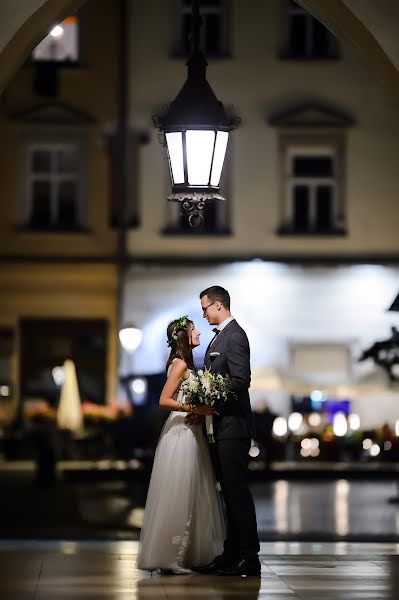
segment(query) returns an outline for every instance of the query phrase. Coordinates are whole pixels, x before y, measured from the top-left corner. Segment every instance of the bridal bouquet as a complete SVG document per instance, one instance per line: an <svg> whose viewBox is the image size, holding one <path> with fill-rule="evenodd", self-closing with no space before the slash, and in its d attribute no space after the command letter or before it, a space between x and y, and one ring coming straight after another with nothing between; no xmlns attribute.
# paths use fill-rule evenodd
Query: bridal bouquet
<svg viewBox="0 0 399 600"><path fill-rule="evenodd" d="M224 377L220 374L204 369L195 371L191 374L194 375L183 382L180 389L185 398L186 403L196 406L213 406L217 403L227 400L229 390L230 380L228 376ZM205 419L208 441L214 443L213 426L213 419L212 415L206 415Z"/></svg>

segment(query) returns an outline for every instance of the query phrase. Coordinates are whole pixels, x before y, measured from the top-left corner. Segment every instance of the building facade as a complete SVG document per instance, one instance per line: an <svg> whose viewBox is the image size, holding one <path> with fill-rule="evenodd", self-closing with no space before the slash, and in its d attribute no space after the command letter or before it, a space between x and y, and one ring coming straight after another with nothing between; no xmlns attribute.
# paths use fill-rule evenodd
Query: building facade
<svg viewBox="0 0 399 600"><path fill-rule="evenodd" d="M24 400L43 399L56 404L58 390L53 371L70 357L76 364L82 398L97 403L111 402L117 390L117 335L118 319L117 232L115 228L115 158L114 153L118 108L118 76L120 19L119 6L105 0L87 3L80 11L68 17L46 35L2 94L0 112L1 150L0 177L3 200L0 209L0 268L2 287L0 318L2 414L6 421L18 417Z"/></svg>
<svg viewBox="0 0 399 600"><path fill-rule="evenodd" d="M144 341L134 356L121 355L120 374L128 383L133 377L162 374L166 356L165 331L169 319L188 313L199 322L198 293L210 284L222 284L232 291L233 313L246 328L251 341L254 376L253 400L266 395L274 410L285 414L293 409L294 396L306 396L321 386L328 397L349 401L366 424L395 419L396 395L375 365L357 362L364 347L388 336L395 319L385 312L397 293L399 254L396 156L398 148L399 113L396 97L356 48L336 38L298 4L290 0L218 0L201 2L202 21L201 42L209 63L207 78L220 100L235 107L243 122L231 136L221 189L227 201L206 206L204 226L191 230L176 204L165 201L170 189L167 159L151 119L176 95L185 80L190 24L190 2L184 0L130 1L90 0L61 23L62 30L44 38L1 96L0 121L3 142L0 172L4 201L0 206L0 251L3 288L0 316L2 391L14 415L25 398L56 394L51 370L68 354L75 355L84 399L111 403L118 385L117 327L130 320L143 328ZM202 338L204 348L210 336L205 326ZM377 405L386 407L377 414L371 408ZM390 38L390 57L396 51Z"/></svg>
<svg viewBox="0 0 399 600"><path fill-rule="evenodd" d="M199 320L198 293L210 284L226 285L233 291L233 312L248 331L253 350L254 381L270 369L280 372L280 384L266 382L259 390L281 414L292 410L294 395L308 396L313 388L324 386L328 397L349 401L366 425L395 420L397 399L387 379L369 363L358 363L362 348L389 335L394 318L385 312L397 293L399 257L397 186L399 179L396 163L399 121L396 99L354 47L337 39L293 1L202 2L202 43L209 62L207 78L219 99L234 105L243 122L231 135L222 189L227 201L207 209L204 227L190 231L177 206L164 200L170 189L167 159L150 118L175 97L185 79L189 2L158 2L156 8L135 1L130 3L129 34L129 123L148 143L138 147L137 198L139 225L129 233L128 246L132 264L125 288L125 318L137 322L144 330L144 343L133 358L124 357L123 373L141 374L161 372L165 361L164 330L169 319L188 313ZM371 406L386 406L377 415ZM210 335L204 327L203 347ZM281 384L283 372L291 385Z"/></svg>

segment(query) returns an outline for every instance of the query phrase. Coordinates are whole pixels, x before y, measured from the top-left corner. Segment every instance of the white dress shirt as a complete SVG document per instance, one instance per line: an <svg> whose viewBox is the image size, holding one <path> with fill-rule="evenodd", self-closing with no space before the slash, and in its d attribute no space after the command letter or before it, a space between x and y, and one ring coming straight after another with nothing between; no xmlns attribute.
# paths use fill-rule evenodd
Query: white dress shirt
<svg viewBox="0 0 399 600"><path fill-rule="evenodd" d="M220 332L233 320L234 320L234 316L230 316L221 323L218 325L216 329ZM210 345L212 345L216 339L217 337L216 333L214 337L211 341Z"/></svg>
<svg viewBox="0 0 399 600"><path fill-rule="evenodd" d="M217 326L217 328L220 332L235 318L232 316L230 316Z"/></svg>

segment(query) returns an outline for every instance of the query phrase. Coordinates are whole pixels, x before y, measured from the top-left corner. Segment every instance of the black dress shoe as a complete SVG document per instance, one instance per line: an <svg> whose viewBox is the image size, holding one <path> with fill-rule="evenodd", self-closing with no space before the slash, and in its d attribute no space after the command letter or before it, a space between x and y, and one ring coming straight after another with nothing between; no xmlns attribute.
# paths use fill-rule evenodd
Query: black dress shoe
<svg viewBox="0 0 399 600"><path fill-rule="evenodd" d="M216 570L215 574L222 576L253 576L260 577L261 571L261 566L259 561L244 559L232 567L227 567Z"/></svg>
<svg viewBox="0 0 399 600"><path fill-rule="evenodd" d="M236 563L233 561L229 561L222 556L216 556L208 565L198 566L192 566L191 569L196 572L200 574L211 574L216 572L219 570L231 567Z"/></svg>

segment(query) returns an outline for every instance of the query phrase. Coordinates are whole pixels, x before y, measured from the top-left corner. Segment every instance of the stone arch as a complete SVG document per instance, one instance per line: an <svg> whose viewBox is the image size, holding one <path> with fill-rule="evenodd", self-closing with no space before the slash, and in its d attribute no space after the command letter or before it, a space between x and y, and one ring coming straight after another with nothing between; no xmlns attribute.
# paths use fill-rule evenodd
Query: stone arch
<svg viewBox="0 0 399 600"><path fill-rule="evenodd" d="M397 66L399 62L399 43L396 52L397 56L392 52L393 48L388 45L380 32L376 31L374 35L366 23L367 12L363 9L368 9L369 19L372 19L375 8L380 11L384 9L378 2L378 8L370 3L358 5L357 1L339 0L295 0L300 4L321 22L339 38L350 43L357 49L387 87L399 106L399 72ZM394 17L390 18L388 11L384 11L385 29L389 38L397 39L397 21ZM385 9L390 7L387 1Z"/></svg>
<svg viewBox="0 0 399 600"><path fill-rule="evenodd" d="M85 0L3 0L0 10L0 22L4 28L4 32L0 32L0 90L2 90L21 65L52 23L59 21L85 3ZM351 10L347 5L348 0L296 0L321 21L340 38L348 41L358 49L387 86L399 105L399 72L389 52L384 50L384 41L380 36L374 35L356 12L357 2L351 2ZM397 20L387 17L386 26L391 29L396 27ZM398 49L398 65L399 63L399 47Z"/></svg>

